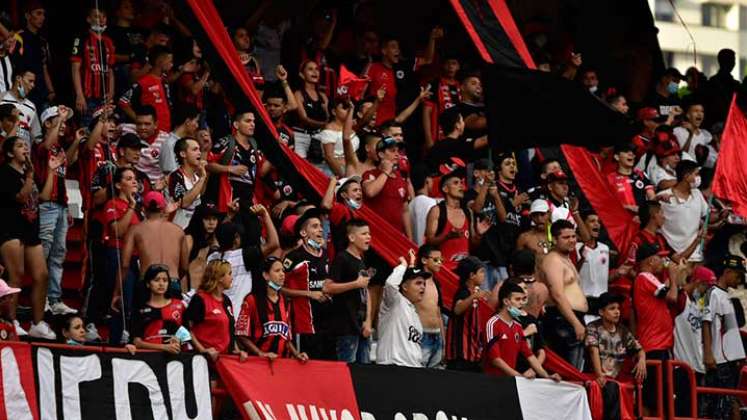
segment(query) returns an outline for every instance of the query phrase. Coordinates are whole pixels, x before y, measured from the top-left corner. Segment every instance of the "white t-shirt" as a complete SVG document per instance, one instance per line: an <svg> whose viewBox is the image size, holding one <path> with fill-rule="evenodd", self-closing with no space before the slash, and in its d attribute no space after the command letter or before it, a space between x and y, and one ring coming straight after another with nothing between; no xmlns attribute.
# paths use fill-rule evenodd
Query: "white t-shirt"
<svg viewBox="0 0 747 420"><path fill-rule="evenodd" d="M425 242L425 234L428 211L434 206L437 205L437 200L424 194L419 194L409 204L409 208L412 220L413 232L417 245L420 246Z"/></svg>
<svg viewBox="0 0 747 420"><path fill-rule="evenodd" d="M707 300L708 304L704 312L703 321L707 321L711 322L711 347L714 358L717 364L721 364L729 362L741 360L745 358L744 348L741 339L734 307L730 299L727 291L717 286L713 286L709 291Z"/></svg>
<svg viewBox="0 0 747 420"><path fill-rule="evenodd" d="M582 243L576 243L576 250L584 260L579 272L581 283L581 287L585 295L597 297L603 293L608 291L609 269L609 247L603 243L597 242L597 246L593 249Z"/></svg>
<svg viewBox="0 0 747 420"><path fill-rule="evenodd" d="M35 105L27 98L19 100L8 90L0 100L0 104L4 104L9 103L14 105L19 111L19 119L17 132L17 136L25 140L30 149L38 138L42 137L42 129Z"/></svg>
<svg viewBox="0 0 747 420"><path fill-rule="evenodd" d="M690 144L690 147L686 150L682 150L691 155L695 157L695 149L697 145L703 145L705 146L711 143L712 135L706 130L700 129L698 134L693 134ZM682 127L677 127L673 129L673 133L676 137L680 146L680 148L684 148L686 142L690 134L689 134L688 130Z"/></svg>
<svg viewBox="0 0 747 420"><path fill-rule="evenodd" d="M227 251L221 255L220 251L208 255L207 262L218 259L223 259L231 264L232 280L232 287L224 291L224 294L229 297L233 308L233 314L237 320L240 313L241 307L245 297L252 291L252 274L246 267L244 262L242 249L236 249Z"/></svg>
<svg viewBox="0 0 747 420"><path fill-rule="evenodd" d="M703 358L702 325L703 316L702 301L695 302L688 295L685 309L675 319L674 344L674 355L675 359L683 361L689 364L693 369L699 373L705 373Z"/></svg>
<svg viewBox="0 0 747 420"><path fill-rule="evenodd" d="M423 332L423 328L415 307L399 290L399 286L402 281L406 269L405 265L398 265L393 270L386 282L383 293L383 299L379 308L378 343L376 350L377 364L385 365L390 364L411 367L422 367L422 356L421 343Z"/></svg>
<svg viewBox="0 0 747 420"><path fill-rule="evenodd" d="M153 184L160 179L164 178L164 174L160 166L160 159L162 146L169 138L172 135L163 131L158 131L155 138L151 144L141 149L141 156L135 167L149 177L148 178ZM120 124L122 133L130 133L137 134L134 124ZM146 143L148 140L140 139Z"/></svg>
<svg viewBox="0 0 747 420"><path fill-rule="evenodd" d="M654 165L651 173L649 177L654 185L658 190L658 185L663 181L676 181L676 173L669 172L664 168L658 164Z"/></svg>
<svg viewBox="0 0 747 420"><path fill-rule="evenodd" d="M334 157L338 159L344 159L344 153L342 131L338 131L327 129L325 129L314 136L323 144L334 144ZM354 151L357 151L359 144L359 139L356 134L352 134L351 141Z"/></svg>
<svg viewBox="0 0 747 420"><path fill-rule="evenodd" d="M671 188L660 192L659 195L671 195L670 201L661 203L665 219L661 232L669 245L677 254L687 249L696 239L701 225L701 219L705 217L708 212L708 205L699 189L692 189L689 197L684 201L675 196ZM698 245L688 261L697 262L703 261L703 256L700 248Z"/></svg>

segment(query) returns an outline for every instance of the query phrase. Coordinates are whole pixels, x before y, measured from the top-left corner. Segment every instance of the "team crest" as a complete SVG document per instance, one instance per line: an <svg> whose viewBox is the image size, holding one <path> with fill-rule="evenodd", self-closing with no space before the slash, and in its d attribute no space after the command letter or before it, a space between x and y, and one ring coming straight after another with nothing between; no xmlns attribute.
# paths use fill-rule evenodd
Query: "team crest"
<svg viewBox="0 0 747 420"><path fill-rule="evenodd" d="M401 79L400 80L404 79L404 75L405 75L403 70L398 70L395 75L397 79Z"/></svg>
<svg viewBox="0 0 747 420"><path fill-rule="evenodd" d="M635 183L635 187L638 189L642 189L644 186L644 185L643 181L639 180L638 179Z"/></svg>

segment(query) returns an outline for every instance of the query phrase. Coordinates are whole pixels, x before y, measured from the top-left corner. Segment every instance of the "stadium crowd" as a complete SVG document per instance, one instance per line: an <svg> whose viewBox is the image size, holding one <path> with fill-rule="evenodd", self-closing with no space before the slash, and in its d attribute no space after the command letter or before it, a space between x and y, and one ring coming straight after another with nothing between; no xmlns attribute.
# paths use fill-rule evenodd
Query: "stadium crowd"
<svg viewBox="0 0 747 420"><path fill-rule="evenodd" d="M322 198L305 196L265 157L254 136L260 116L244 104L230 104L190 32L165 3L145 20L138 0L118 0L107 9L91 7L80 17L89 27L68 49L69 83L53 86L49 51L56 38L45 30L48 17L42 2L27 0L19 28L5 20L0 23L0 221L2 339L56 340L75 345L104 342L136 349L205 353L212 361L225 354L331 360L464 370L490 374L562 379L542 368L549 348L580 371L592 372L608 394L613 380L645 380L647 359L687 361L702 384L735 389L745 353L740 331L744 326L744 309L733 293L745 280L745 222L709 191L729 103L740 82L731 77L737 59L731 49L719 52L720 71L709 78L692 67L684 75L672 67L661 75L644 103L631 104L577 53L555 63L539 46L529 45L540 70L558 72L637 124L641 131L628 143L595 151L596 162L613 192L641 229L628 249L615 249L607 236L605 224L586 201L565 164L539 148L494 155L489 149L480 66L456 52L439 48L448 34L436 26L418 51L401 51L399 42L362 21L352 33L338 31L338 9L316 8L303 25L263 0L243 24L229 28L234 44L284 145L329 176L328 189ZM392 269L373 251L370 226L356 214L364 203L418 245ZM70 223L82 227L87 263L81 299L64 299L62 284ZM715 396L700 404L704 414L725 420L738 410L736 398ZM460 287L445 307L438 272L445 268L457 273ZM341 67L367 82L359 98L350 86L340 85ZM30 309L31 324L18 322L17 311L22 284ZM73 220L69 209L72 185L82 197L82 220ZM55 93L67 89L74 102L60 104ZM290 35L306 41L294 50L286 50ZM495 309L489 320L478 316L483 303ZM367 2L361 2L355 21L364 16Z"/></svg>

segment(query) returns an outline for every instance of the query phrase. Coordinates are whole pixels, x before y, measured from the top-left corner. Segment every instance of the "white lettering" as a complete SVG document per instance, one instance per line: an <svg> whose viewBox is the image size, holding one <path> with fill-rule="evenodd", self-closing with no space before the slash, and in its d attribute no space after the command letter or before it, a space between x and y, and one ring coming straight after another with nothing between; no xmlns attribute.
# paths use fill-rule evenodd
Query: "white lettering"
<svg viewBox="0 0 747 420"><path fill-rule="evenodd" d="M195 417L188 417L186 410L186 396L182 362L172 361L167 364L167 376L172 415L172 419L184 419L211 420L212 418L210 391L207 362L203 356L196 356L192 358L192 373L194 394L196 399L197 412Z"/></svg>
<svg viewBox="0 0 747 420"><path fill-rule="evenodd" d="M376 420L375 416L373 414L366 412L361 411L361 420Z"/></svg>
<svg viewBox="0 0 747 420"><path fill-rule="evenodd" d="M165 402L155 374L151 368L143 361L122 359L112 359L112 371L114 386L115 411L117 420L132 420L128 387L129 383L138 383L144 385L148 391L153 417L155 419L167 419L169 418L165 408Z"/></svg>
<svg viewBox="0 0 747 420"><path fill-rule="evenodd" d="M37 363L37 378L39 385L39 395L53 396L50 398L39 398L40 404L40 418L47 420L53 420L57 419L56 395L55 382L55 375L53 357L52 352L48 349L40 347L37 351L36 365Z"/></svg>
<svg viewBox="0 0 747 420"><path fill-rule="evenodd" d="M63 418L69 419L82 418L79 387L80 383L97 380L102 377L101 364L99 357L96 354L83 357L60 356L60 372L62 393L63 409Z"/></svg>
<svg viewBox="0 0 747 420"><path fill-rule="evenodd" d="M3 394L6 414L8 419L21 420L32 420L31 410L28 403L27 397L20 380L20 374L17 361L14 353L11 347L6 347L2 349L1 356L2 376Z"/></svg>
<svg viewBox="0 0 747 420"><path fill-rule="evenodd" d="M248 400L243 406L249 416L253 420L276 420L275 416L270 405L259 401L253 402ZM254 406L255 404L260 408L258 409L262 412L261 416Z"/></svg>

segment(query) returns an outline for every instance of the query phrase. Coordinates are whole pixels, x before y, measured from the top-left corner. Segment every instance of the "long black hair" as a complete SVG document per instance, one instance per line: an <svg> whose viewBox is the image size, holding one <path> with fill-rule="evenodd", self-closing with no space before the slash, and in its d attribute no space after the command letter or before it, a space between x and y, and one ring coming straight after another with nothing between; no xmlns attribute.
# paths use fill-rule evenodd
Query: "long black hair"
<svg viewBox="0 0 747 420"><path fill-rule="evenodd" d="M262 276L258 276L257 279L253 278L253 288L252 293L255 297L255 302L261 326L268 321L267 307L268 297L267 289L269 281ZM273 256L268 256L263 262L261 267L262 273L269 273L275 263L283 263L280 258ZM278 298L283 300L283 295L278 292Z"/></svg>
<svg viewBox="0 0 747 420"><path fill-rule="evenodd" d="M190 235L193 239L193 245L188 258L188 261L193 261L198 255L200 250L210 245L211 237L205 230L203 220L208 217L214 215L212 208L215 205L211 203L201 203L196 209L188 225L185 230L185 235ZM218 221L220 224L220 216Z"/></svg>

